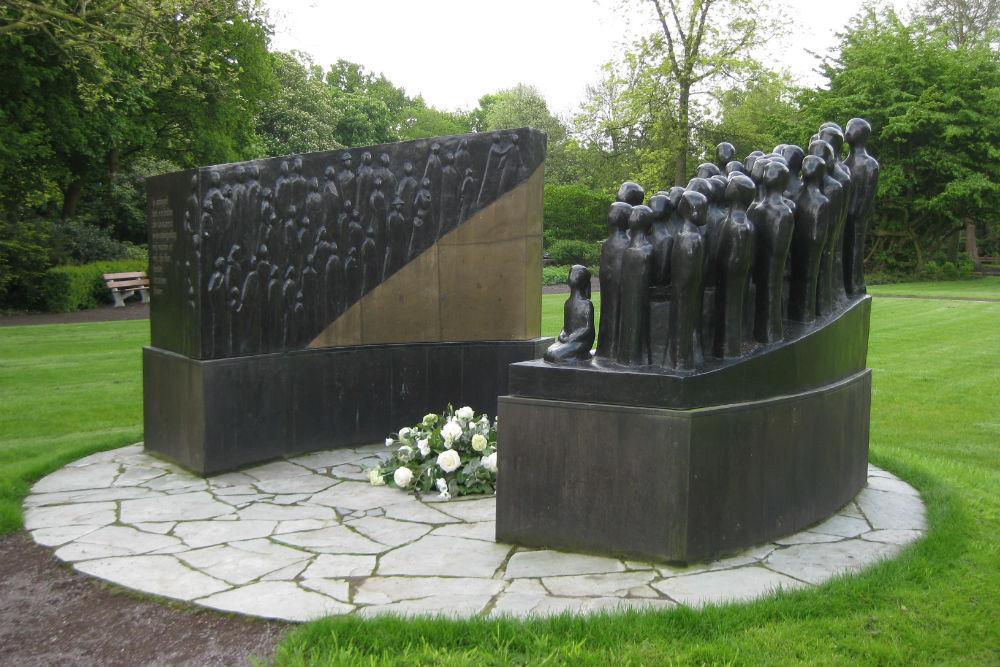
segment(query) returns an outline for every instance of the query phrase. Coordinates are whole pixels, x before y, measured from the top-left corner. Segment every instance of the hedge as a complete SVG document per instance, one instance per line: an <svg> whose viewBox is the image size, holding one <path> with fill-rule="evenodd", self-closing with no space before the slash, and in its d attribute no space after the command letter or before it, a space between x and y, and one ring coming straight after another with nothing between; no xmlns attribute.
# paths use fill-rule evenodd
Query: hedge
<svg viewBox="0 0 1000 667"><path fill-rule="evenodd" d="M603 240L607 235L607 219L609 207L614 200L613 196L593 191L581 185L548 185L544 185L544 236L547 249L558 240L596 241Z"/></svg>
<svg viewBox="0 0 1000 667"><path fill-rule="evenodd" d="M98 262L76 266L60 266L49 269L42 279L42 297L47 310L51 312L66 312L97 307L102 303L109 303L113 300L110 292L103 278L103 273L115 273L139 271L147 271L148 263L142 260L117 260Z"/></svg>
<svg viewBox="0 0 1000 667"><path fill-rule="evenodd" d="M551 245L548 251L553 263L557 265L568 265L581 264L587 266L595 265L600 263L601 246L599 242L574 240L558 240Z"/></svg>

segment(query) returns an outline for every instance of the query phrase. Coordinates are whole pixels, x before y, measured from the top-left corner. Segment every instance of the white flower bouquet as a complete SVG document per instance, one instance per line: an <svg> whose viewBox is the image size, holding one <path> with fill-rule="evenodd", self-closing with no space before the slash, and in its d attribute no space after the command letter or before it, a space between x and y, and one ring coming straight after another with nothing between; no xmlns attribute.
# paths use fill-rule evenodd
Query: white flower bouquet
<svg viewBox="0 0 1000 667"><path fill-rule="evenodd" d="M367 472L372 485L385 485L411 491L418 497L433 490L445 499L462 495L495 493L497 468L497 423L484 414L477 416L469 406L454 410L450 404L443 414L427 414L418 425L401 429L398 433L385 439L386 447L395 447L393 454L384 464Z"/></svg>

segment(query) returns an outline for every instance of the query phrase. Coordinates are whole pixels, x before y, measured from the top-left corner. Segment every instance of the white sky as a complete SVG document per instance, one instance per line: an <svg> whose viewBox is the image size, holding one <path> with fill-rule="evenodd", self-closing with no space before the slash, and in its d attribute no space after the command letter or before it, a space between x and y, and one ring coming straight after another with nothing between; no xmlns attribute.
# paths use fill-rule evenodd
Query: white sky
<svg viewBox="0 0 1000 667"><path fill-rule="evenodd" d="M584 99L586 85L600 80L600 65L614 58L619 45L629 41L630 22L635 37L652 32L655 25L625 18L626 6L617 0L264 0L276 29L271 48L282 51L301 50L326 69L340 58L361 64L370 72L381 73L411 96L422 94L427 103L442 110L473 109L482 95L523 83L535 85L547 100L550 111L561 115L572 114ZM798 25L780 43L769 47L775 69L787 68L802 84L817 85L824 80L813 72L817 62L806 50L826 54L837 42L835 35L863 6L872 4L872 0L784 0ZM885 0L900 8L907 6L907 0Z"/></svg>

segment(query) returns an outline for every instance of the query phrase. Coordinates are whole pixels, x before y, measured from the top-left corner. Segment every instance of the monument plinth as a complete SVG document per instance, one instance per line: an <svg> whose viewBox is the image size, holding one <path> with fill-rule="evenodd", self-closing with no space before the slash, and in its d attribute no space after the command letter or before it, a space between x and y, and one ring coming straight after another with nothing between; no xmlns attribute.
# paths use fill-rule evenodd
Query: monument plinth
<svg viewBox="0 0 1000 667"><path fill-rule="evenodd" d="M545 134L525 129L454 136L205 167L149 179L151 345L144 350L145 446L194 471L205 475L285 455L372 442L450 402L494 413L497 396L506 392L508 364L538 357L550 340L539 338Z"/></svg>
<svg viewBox="0 0 1000 667"><path fill-rule="evenodd" d="M527 546L671 561L695 561L733 552L795 532L832 515L860 491L867 479L871 378L866 362L871 305L859 267L866 218L877 185L878 165L863 151L870 129L864 120L852 119L846 132L854 167L839 161L844 135L837 125L825 124L806 150L782 144L771 153L752 152L744 162L734 161L732 144L719 145L716 164L704 163L687 185L654 194L643 206L644 190L633 182L623 184L608 214L609 236L603 245L600 266L601 310L598 328L589 301L589 275L583 267L572 268L563 332L542 359L513 364L508 394L499 401L497 540ZM588 344L597 332L597 350L590 356Z"/></svg>

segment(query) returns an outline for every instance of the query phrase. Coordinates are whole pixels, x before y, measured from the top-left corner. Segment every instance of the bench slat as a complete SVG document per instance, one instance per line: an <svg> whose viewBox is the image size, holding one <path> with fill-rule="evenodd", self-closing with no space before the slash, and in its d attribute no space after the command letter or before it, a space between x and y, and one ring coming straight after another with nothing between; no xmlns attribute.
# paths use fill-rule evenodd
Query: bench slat
<svg viewBox="0 0 1000 667"><path fill-rule="evenodd" d="M145 271L139 271L135 272L108 273L102 275L106 281L116 279L142 278L146 278L147 276Z"/></svg>
<svg viewBox="0 0 1000 667"><path fill-rule="evenodd" d="M148 279L139 279L135 280L121 280L113 281L111 280L107 281L107 286L112 289L121 289L144 288L149 286L149 282Z"/></svg>

